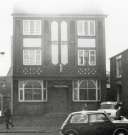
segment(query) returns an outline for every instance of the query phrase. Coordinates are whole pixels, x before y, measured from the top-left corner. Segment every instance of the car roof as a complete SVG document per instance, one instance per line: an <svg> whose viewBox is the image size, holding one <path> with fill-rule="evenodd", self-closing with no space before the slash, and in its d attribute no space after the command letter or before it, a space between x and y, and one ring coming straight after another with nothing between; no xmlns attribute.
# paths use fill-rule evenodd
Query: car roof
<svg viewBox="0 0 128 135"><path fill-rule="evenodd" d="M116 102L112 101L108 101L104 102L101 102L101 105L106 104L112 104L116 105L118 103L115 101Z"/></svg>
<svg viewBox="0 0 128 135"><path fill-rule="evenodd" d="M94 110L84 110L82 111L73 112L69 115L79 114L79 113L83 114L87 114L85 115L90 114L101 113L105 113L103 111L97 110L98 111Z"/></svg>

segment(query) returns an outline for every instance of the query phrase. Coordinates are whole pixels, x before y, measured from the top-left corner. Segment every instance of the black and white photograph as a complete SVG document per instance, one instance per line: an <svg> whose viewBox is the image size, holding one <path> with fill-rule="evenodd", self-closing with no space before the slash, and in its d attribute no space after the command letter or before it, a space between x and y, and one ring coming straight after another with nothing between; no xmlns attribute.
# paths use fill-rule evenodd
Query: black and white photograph
<svg viewBox="0 0 128 135"><path fill-rule="evenodd" d="M128 135L128 41L127 37L128 23L128 4L127 0L3 0L0 5L0 79L0 135Z"/></svg>

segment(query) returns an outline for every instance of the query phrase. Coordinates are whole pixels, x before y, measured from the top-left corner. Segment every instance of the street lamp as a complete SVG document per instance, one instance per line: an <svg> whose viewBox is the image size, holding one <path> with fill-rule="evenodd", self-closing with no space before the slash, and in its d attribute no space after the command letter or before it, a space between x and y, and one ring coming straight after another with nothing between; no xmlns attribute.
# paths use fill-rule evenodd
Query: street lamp
<svg viewBox="0 0 128 135"><path fill-rule="evenodd" d="M1 55L4 55L6 53L4 52L0 52Z"/></svg>

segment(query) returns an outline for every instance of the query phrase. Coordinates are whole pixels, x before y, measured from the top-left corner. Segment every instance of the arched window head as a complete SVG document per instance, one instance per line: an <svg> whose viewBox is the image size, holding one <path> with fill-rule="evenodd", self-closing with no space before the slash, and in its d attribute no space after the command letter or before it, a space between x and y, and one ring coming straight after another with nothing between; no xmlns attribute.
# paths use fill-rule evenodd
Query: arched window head
<svg viewBox="0 0 128 135"><path fill-rule="evenodd" d="M64 20L62 23L61 21L61 41L67 41L67 24Z"/></svg>
<svg viewBox="0 0 128 135"><path fill-rule="evenodd" d="M51 23L51 40L54 41L58 41L58 23L55 21Z"/></svg>
<svg viewBox="0 0 128 135"><path fill-rule="evenodd" d="M81 80L79 84L79 88L87 88L87 80Z"/></svg>
<svg viewBox="0 0 128 135"><path fill-rule="evenodd" d="M41 86L40 82L36 81L27 81L24 87L25 88L41 88Z"/></svg>

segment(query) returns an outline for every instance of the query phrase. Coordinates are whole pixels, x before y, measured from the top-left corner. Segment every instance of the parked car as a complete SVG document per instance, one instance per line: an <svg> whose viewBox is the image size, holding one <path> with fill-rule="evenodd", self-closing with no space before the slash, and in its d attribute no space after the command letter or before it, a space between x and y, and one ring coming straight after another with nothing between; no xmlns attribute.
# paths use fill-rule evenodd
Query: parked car
<svg viewBox="0 0 128 135"><path fill-rule="evenodd" d="M61 127L60 132L61 135L128 135L128 119L127 121L119 120L112 120L107 114L100 111L80 111L78 112L74 112L70 114L69 115L64 122Z"/></svg>
<svg viewBox="0 0 128 135"><path fill-rule="evenodd" d="M100 105L100 109L99 110L107 113L111 118L115 119L117 115L118 107L117 108L118 103L116 102L112 102L108 101L106 102L102 102Z"/></svg>

